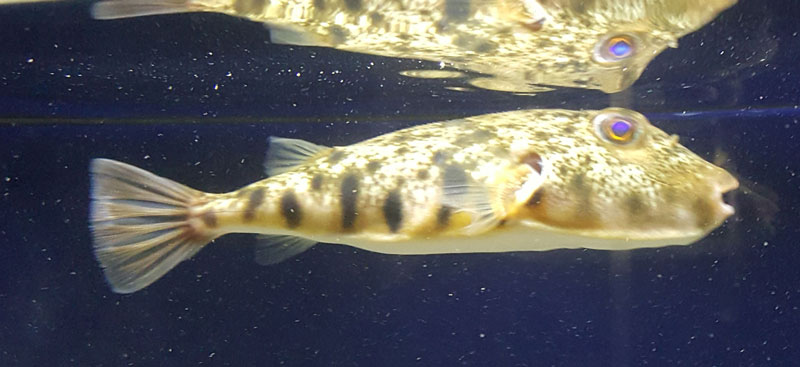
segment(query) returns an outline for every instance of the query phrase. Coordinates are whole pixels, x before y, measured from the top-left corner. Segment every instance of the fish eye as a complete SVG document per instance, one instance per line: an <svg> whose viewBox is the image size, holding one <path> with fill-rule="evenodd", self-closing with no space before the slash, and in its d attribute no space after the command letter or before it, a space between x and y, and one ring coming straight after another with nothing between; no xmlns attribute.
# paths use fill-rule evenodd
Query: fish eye
<svg viewBox="0 0 800 367"><path fill-rule="evenodd" d="M627 145L635 141L640 134L639 126L636 120L630 117L616 113L602 113L595 117L594 121L596 132L601 138L609 142L619 145Z"/></svg>
<svg viewBox="0 0 800 367"><path fill-rule="evenodd" d="M638 41L633 35L627 34L617 34L615 35L607 36L603 38L596 44L593 55L594 60L601 63L612 63L624 60L630 57L636 52Z"/></svg>

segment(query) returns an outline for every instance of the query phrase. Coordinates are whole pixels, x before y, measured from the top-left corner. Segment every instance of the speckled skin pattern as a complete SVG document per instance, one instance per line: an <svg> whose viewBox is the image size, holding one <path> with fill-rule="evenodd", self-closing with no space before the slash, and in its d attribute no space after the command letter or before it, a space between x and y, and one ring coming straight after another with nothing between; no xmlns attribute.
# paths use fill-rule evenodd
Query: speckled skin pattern
<svg viewBox="0 0 800 367"><path fill-rule="evenodd" d="M267 233L355 235L375 241L401 241L423 237L474 235L526 224L600 238L650 239L687 233L703 235L720 224L730 213L722 206L721 193L736 187L736 180L724 170L707 162L679 144L676 136L670 136L650 124L645 117L634 111L612 108L600 111L530 110L498 113L412 127L344 147L324 148L295 168L227 194L209 194L195 211L213 216L213 229L220 232L247 231ZM637 133L632 141L622 144L605 138L597 123L604 115L630 122ZM473 231L475 211L493 219Z"/></svg>
<svg viewBox="0 0 800 367"><path fill-rule="evenodd" d="M650 61L668 46L676 47L678 38L703 26L723 10L733 5L735 0L397 0L173 0L164 2L177 9L168 12L193 11L219 12L266 23L271 29L273 40L282 43L320 46L376 55L427 60L466 71L486 74L469 81L475 86L490 89L523 92L542 90L542 85L599 89L610 93L625 89L635 81ZM623 34L633 42L634 53L621 59L610 61L598 60L594 55L608 38ZM96 12L100 17L137 16L112 9L111 16Z"/></svg>

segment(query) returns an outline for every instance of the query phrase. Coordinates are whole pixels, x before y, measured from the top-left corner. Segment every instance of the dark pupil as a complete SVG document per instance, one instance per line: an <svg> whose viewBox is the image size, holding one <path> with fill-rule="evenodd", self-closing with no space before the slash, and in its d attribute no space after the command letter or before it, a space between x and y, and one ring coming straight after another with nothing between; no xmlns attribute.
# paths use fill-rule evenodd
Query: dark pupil
<svg viewBox="0 0 800 367"><path fill-rule="evenodd" d="M609 50L614 56L618 57L622 57L628 55L631 51L631 45L627 41L623 40L618 40L610 46Z"/></svg>
<svg viewBox="0 0 800 367"><path fill-rule="evenodd" d="M613 134L617 137L623 137L630 132L631 124L625 121L615 121L611 126L611 130Z"/></svg>

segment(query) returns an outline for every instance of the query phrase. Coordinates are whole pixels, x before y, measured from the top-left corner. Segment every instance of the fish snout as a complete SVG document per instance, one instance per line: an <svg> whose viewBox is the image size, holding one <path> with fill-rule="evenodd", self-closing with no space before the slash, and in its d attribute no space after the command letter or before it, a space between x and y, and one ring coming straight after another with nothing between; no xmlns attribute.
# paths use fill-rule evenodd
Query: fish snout
<svg viewBox="0 0 800 367"><path fill-rule="evenodd" d="M733 175L721 168L714 167L710 184L711 193L710 194L710 199L713 204L712 216L713 218L712 222L715 228L726 219L735 213L734 207L724 201L724 194L731 192L739 187L739 182Z"/></svg>

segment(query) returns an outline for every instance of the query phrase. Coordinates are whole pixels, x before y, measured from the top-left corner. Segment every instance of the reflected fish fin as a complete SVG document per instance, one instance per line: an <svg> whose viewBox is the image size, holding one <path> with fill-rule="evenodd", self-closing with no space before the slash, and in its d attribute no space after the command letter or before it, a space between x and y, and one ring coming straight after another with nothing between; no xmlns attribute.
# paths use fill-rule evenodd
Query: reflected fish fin
<svg viewBox="0 0 800 367"><path fill-rule="evenodd" d="M470 217L470 224L458 230L458 233L465 235L476 235L487 231L497 226L501 219L505 217L504 209L493 204L491 200L492 196L490 190L483 185L477 184L467 177L463 170L449 166L444 169L444 177L442 206L453 208L454 213L467 213Z"/></svg>
<svg viewBox="0 0 800 367"><path fill-rule="evenodd" d="M255 259L258 264L263 265L273 265L289 259L307 250L316 244L316 241L311 240L300 237L288 235L258 235L259 240L255 252Z"/></svg>
<svg viewBox="0 0 800 367"><path fill-rule="evenodd" d="M264 165L267 176L272 176L286 172L303 163L322 150L329 149L328 147L315 144L303 140L277 137L269 137L269 144Z"/></svg>
<svg viewBox="0 0 800 367"><path fill-rule="evenodd" d="M203 9L193 8L189 0L109 0L107 1L100 1L93 4L91 10L92 17L96 19L106 20L144 16L166 14L184 13L189 12L200 11Z"/></svg>
<svg viewBox="0 0 800 367"><path fill-rule="evenodd" d="M310 46L329 47L332 45L318 34L310 32L302 28L284 25L267 24L270 34L270 42L274 44L305 46Z"/></svg>
<svg viewBox="0 0 800 367"><path fill-rule="evenodd" d="M147 286L165 274L180 262L191 257L214 238L204 233L189 221L190 207L203 193L133 166L107 159L95 159L90 163L91 189L90 219L95 255L103 268L106 279L116 293L132 293Z"/></svg>

